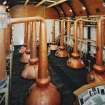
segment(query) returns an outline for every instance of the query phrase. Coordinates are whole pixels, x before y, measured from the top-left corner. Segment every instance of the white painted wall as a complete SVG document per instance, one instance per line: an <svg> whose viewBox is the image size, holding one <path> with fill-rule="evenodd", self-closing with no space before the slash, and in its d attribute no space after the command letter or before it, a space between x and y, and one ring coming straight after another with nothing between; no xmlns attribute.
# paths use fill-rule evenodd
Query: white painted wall
<svg viewBox="0 0 105 105"><path fill-rule="evenodd" d="M12 30L13 37L14 45L23 45L24 41L24 24L22 23L18 24L13 25ZM51 35L52 29L53 21L49 19L47 20L46 21L46 27L47 33L46 31L47 37L47 42L50 43L52 39L51 38L52 33ZM56 24L55 28L56 34L55 32L56 36L55 36L56 38L59 34L59 22L55 21L57 22L54 24ZM40 24L39 23L35 23L37 24L36 31L37 29L37 40L39 40L39 28Z"/></svg>
<svg viewBox="0 0 105 105"><path fill-rule="evenodd" d="M96 29L97 28L93 27L91 29L91 39L95 41L96 41ZM96 53L96 48L92 46L91 47L91 54L94 55L92 54ZM95 44L93 43L93 45L97 45Z"/></svg>
<svg viewBox="0 0 105 105"><path fill-rule="evenodd" d="M22 23L18 23L20 24L16 24L12 26L12 32L14 45L23 45L24 41L24 24Z"/></svg>

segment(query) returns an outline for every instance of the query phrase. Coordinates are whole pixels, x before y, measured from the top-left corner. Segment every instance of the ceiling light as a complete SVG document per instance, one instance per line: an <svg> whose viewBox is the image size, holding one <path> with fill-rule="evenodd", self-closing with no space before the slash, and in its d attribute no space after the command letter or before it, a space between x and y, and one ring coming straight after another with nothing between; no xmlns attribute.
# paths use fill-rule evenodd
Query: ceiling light
<svg viewBox="0 0 105 105"><path fill-rule="evenodd" d="M69 8L69 12L72 12L71 8L70 10Z"/></svg>
<svg viewBox="0 0 105 105"><path fill-rule="evenodd" d="M103 2L103 6L105 7L105 2Z"/></svg>
<svg viewBox="0 0 105 105"><path fill-rule="evenodd" d="M10 8L8 7L10 6L6 6L6 9Z"/></svg>
<svg viewBox="0 0 105 105"><path fill-rule="evenodd" d="M5 1L4 0L3 5L6 5L7 3L7 1Z"/></svg>
<svg viewBox="0 0 105 105"><path fill-rule="evenodd" d="M82 6L82 10L86 10L86 7Z"/></svg>

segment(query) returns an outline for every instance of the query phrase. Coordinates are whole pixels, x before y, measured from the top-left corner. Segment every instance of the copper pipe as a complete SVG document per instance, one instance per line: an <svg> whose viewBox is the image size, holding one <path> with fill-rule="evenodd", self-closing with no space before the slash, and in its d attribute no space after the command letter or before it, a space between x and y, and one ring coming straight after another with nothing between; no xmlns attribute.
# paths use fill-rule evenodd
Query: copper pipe
<svg viewBox="0 0 105 105"><path fill-rule="evenodd" d="M23 49L23 53L24 52L22 56L21 58L21 62L24 63L28 63L30 58L30 36L32 33L32 22L28 22L27 25L28 23L28 33L26 34L27 36L26 35L27 39L27 46L25 52L24 51Z"/></svg>
<svg viewBox="0 0 105 105"><path fill-rule="evenodd" d="M0 80L5 80L6 78L6 53L5 51L6 49L4 44L6 43L4 43L5 39L4 40L5 29L1 29L0 27Z"/></svg>
<svg viewBox="0 0 105 105"><path fill-rule="evenodd" d="M49 82L49 77L47 69L48 71L48 63L47 52L47 48L46 39L47 41L46 36L45 23L43 22L41 22L40 31L40 37L39 46L40 44L39 49L39 53L40 51L39 56L39 66L38 70L39 68L38 73L38 81L37 79L38 84L42 84L45 83L45 84Z"/></svg>
<svg viewBox="0 0 105 105"><path fill-rule="evenodd" d="M84 38L84 25L83 21L80 21L79 25L80 23L79 27L80 25L80 39L83 40Z"/></svg>
<svg viewBox="0 0 105 105"><path fill-rule="evenodd" d="M73 50L73 54L78 55L79 55L78 52L78 46L77 48L78 43L77 39L78 35L77 37L78 32L77 34L78 30L77 31L78 27L77 29L78 25L78 21L75 21L74 24L74 45Z"/></svg>
<svg viewBox="0 0 105 105"><path fill-rule="evenodd" d="M50 82L50 79L48 73L48 64L47 49L47 42L46 35L45 24L42 20L41 23L41 30L40 39L39 46L40 44L39 49L39 60L38 75L37 80L36 78L36 83L32 86L29 94L26 101L26 105L60 105L60 96L57 90L56 91L56 87Z"/></svg>
<svg viewBox="0 0 105 105"><path fill-rule="evenodd" d="M55 40L55 20L53 20L53 24L52 31L52 42L50 46L50 50L53 51L57 50L57 46Z"/></svg>
<svg viewBox="0 0 105 105"><path fill-rule="evenodd" d="M60 29L61 34L60 39L60 45L55 54L57 57L62 57L60 58L67 57L68 56L68 52L66 50L64 46L64 20L61 20L61 22L60 26L61 24Z"/></svg>
<svg viewBox="0 0 105 105"><path fill-rule="evenodd" d="M71 59L70 57L67 61L67 66L75 69L80 69L84 67L85 66L83 61L81 60L80 55L78 51L78 40L77 42L78 34L77 32L79 31L77 30L78 28L78 24L80 20L79 21L78 19L74 21L74 42L73 51L71 55Z"/></svg>
<svg viewBox="0 0 105 105"><path fill-rule="evenodd" d="M32 32L30 42L31 46L30 47L30 52L31 50L30 57L31 59L36 58L37 58L37 54L36 41L36 22L32 22Z"/></svg>
<svg viewBox="0 0 105 105"><path fill-rule="evenodd" d="M11 25L9 25L5 28L4 29L4 40L5 38L4 43L6 50L6 56L8 56L10 49L10 39L11 29Z"/></svg>
<svg viewBox="0 0 105 105"><path fill-rule="evenodd" d="M29 17L19 18L12 18L9 20L10 24L15 24L27 22L34 21L39 21L39 18L43 20L43 17L37 16L33 17Z"/></svg>
<svg viewBox="0 0 105 105"><path fill-rule="evenodd" d="M101 20L98 24L98 27L97 32L98 30L97 34L96 47L96 64L99 65L103 65L103 39L102 30L103 32L102 27L102 21Z"/></svg>
<svg viewBox="0 0 105 105"><path fill-rule="evenodd" d="M52 43L55 44L55 19L53 22L53 26L52 37Z"/></svg>
<svg viewBox="0 0 105 105"><path fill-rule="evenodd" d="M32 32L30 42L30 46L31 44L30 49L30 58L29 62L26 66L21 75L22 75L23 78L28 79L35 79L37 77L38 65L37 51L36 44L36 22L32 22Z"/></svg>
<svg viewBox="0 0 105 105"><path fill-rule="evenodd" d="M99 21L97 25L97 34L96 47L96 64L92 67L96 70L95 71L100 73L101 71L103 73L105 70L105 66L103 64L103 52L104 42L104 38L103 33L104 29L103 24L104 26L103 22L105 22L103 20L105 19L99 19Z"/></svg>
<svg viewBox="0 0 105 105"><path fill-rule="evenodd" d="M27 43L27 47L26 52L29 53L30 51L30 37L32 33L32 22L29 22L28 27L28 36Z"/></svg>
<svg viewBox="0 0 105 105"><path fill-rule="evenodd" d="M63 47L64 47L64 22L65 21L61 20L61 28L60 32L61 30L60 42L60 46Z"/></svg>
<svg viewBox="0 0 105 105"><path fill-rule="evenodd" d="M96 64L93 65L93 69L87 76L87 80L89 83L94 82L96 82L105 81L105 73L104 75L105 69L105 65L103 65L103 51L104 43L103 45L104 40L103 42L104 38L103 40L104 36L103 35L104 30L103 25L103 20L105 20L105 18L101 17L103 18L100 18L97 24L97 29L96 44Z"/></svg>
<svg viewBox="0 0 105 105"><path fill-rule="evenodd" d="M71 29L70 31L71 25L71 23L69 17L67 17L67 44L68 44L69 44L70 38L70 33ZM68 46L69 46L69 45L66 45Z"/></svg>
<svg viewBox="0 0 105 105"><path fill-rule="evenodd" d="M24 35L24 45L27 45L28 35L28 22L25 22Z"/></svg>

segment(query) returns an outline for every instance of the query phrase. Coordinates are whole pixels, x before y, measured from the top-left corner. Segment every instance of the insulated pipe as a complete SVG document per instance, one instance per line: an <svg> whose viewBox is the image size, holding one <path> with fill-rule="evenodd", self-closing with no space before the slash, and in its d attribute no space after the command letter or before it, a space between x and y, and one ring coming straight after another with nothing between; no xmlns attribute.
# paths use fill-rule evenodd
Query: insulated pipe
<svg viewBox="0 0 105 105"><path fill-rule="evenodd" d="M60 96L57 90L56 91L56 87L50 82L50 80L48 72L48 63L47 48L46 30L45 26L45 22L41 20L41 28L40 33L41 31L40 35L39 46L40 44L39 49L39 60L38 73L38 77L36 78L36 82L31 88L29 95L27 96L26 105L60 105Z"/></svg>
<svg viewBox="0 0 105 105"><path fill-rule="evenodd" d="M37 77L38 65L37 51L36 40L36 22L33 21L32 24L32 32L30 42L30 46L31 44L30 49L30 58L29 62L26 66L21 75L22 75L23 78L28 79L35 79Z"/></svg>

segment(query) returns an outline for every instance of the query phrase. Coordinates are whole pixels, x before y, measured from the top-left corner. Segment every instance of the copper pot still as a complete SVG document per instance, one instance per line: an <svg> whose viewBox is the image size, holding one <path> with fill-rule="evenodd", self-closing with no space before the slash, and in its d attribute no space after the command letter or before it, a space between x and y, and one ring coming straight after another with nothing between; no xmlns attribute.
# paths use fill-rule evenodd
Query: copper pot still
<svg viewBox="0 0 105 105"><path fill-rule="evenodd" d="M50 50L54 51L57 50L57 47L55 39L55 20L53 20L53 24L52 37L52 42L50 46Z"/></svg>
<svg viewBox="0 0 105 105"><path fill-rule="evenodd" d="M105 65L103 63L103 54L104 40L104 21L103 20L105 19L100 18L97 24L97 29L96 44L96 62L93 66L93 68L89 73L87 76L87 80L89 83L94 82L96 82L105 81Z"/></svg>
<svg viewBox="0 0 105 105"><path fill-rule="evenodd" d="M24 47L23 50L24 48L23 53L21 56L21 60L20 58L21 63L27 64L29 62L30 56L30 37L32 30L31 31L32 27L32 22L28 22L27 24L29 25L27 26L28 28L26 35L25 33L27 41L26 46L26 50Z"/></svg>
<svg viewBox="0 0 105 105"><path fill-rule="evenodd" d="M64 20L61 20L61 30L60 28L61 32L60 41L60 45L55 54L55 56L62 58L67 57L68 56L68 52L67 52L65 47L64 46Z"/></svg>
<svg viewBox="0 0 105 105"><path fill-rule="evenodd" d="M36 39L36 22L33 21L32 24L32 32L30 42L30 46L31 44L30 49L30 58L29 62L26 66L24 70L22 72L21 76L26 79L35 79L37 77L38 67L38 61L37 52Z"/></svg>
<svg viewBox="0 0 105 105"><path fill-rule="evenodd" d="M6 7L1 5L0 6L0 81L2 81L6 79L6 50L5 43L6 45L5 40L5 30L7 27L7 22L6 24L7 20L5 20L7 16L6 9Z"/></svg>
<svg viewBox="0 0 105 105"><path fill-rule="evenodd" d="M40 32L39 47L39 59L38 72L38 76L36 80L36 84L35 84L31 87L29 95L27 96L26 105L60 105L60 95L56 88L50 81L49 75L48 72L48 65L47 50L47 44L46 33L45 24L44 20L41 20Z"/></svg>
<svg viewBox="0 0 105 105"><path fill-rule="evenodd" d="M74 42L73 51L70 58L67 60L67 66L71 68L73 68L77 70L85 67L85 65L81 58L80 59L80 55L78 51L78 44L77 37L78 39L78 34L77 29L78 31L78 26L79 22L78 19L74 21Z"/></svg>

